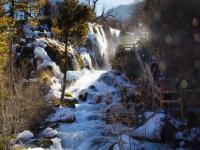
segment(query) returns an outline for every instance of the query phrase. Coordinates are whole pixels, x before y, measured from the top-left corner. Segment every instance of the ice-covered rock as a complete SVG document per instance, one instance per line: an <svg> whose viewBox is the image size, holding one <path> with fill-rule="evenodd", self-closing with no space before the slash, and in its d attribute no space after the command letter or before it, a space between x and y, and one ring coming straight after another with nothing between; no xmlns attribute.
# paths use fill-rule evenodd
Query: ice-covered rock
<svg viewBox="0 0 200 150"><path fill-rule="evenodd" d="M147 122L133 131L134 136L142 137L153 140L161 140L161 134L162 128L164 124L164 122L165 114L163 113L158 113L153 116L154 117L149 118L149 120L147 120Z"/></svg>
<svg viewBox="0 0 200 150"><path fill-rule="evenodd" d="M18 134L17 136L17 140L27 141L34 137L33 133L27 130L25 131L24 131Z"/></svg>
<svg viewBox="0 0 200 150"><path fill-rule="evenodd" d="M45 50L41 47L36 47L34 50L35 57L37 58L38 57L44 59L42 60L46 59L50 59Z"/></svg>
<svg viewBox="0 0 200 150"><path fill-rule="evenodd" d="M61 107L59 108L58 108L54 111L57 111L53 114L52 114L49 116L48 117L46 120L46 122L54 123L55 122L71 123L75 121L75 115L73 111L74 110L68 109L70 108Z"/></svg>
<svg viewBox="0 0 200 150"><path fill-rule="evenodd" d="M47 138L52 138L56 136L57 136L58 132L56 130L52 130L54 129L48 127L48 128L45 129L42 133L43 136Z"/></svg>

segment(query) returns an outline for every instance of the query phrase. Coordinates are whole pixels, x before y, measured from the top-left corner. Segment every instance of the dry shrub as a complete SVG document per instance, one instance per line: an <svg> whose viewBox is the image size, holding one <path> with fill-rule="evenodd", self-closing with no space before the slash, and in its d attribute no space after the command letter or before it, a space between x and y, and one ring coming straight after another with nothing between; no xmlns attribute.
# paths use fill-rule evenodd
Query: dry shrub
<svg viewBox="0 0 200 150"><path fill-rule="evenodd" d="M40 85L36 83L32 83L27 86L22 85L22 81L18 81L16 84L16 91L13 95L13 86L11 78L8 75L11 73L8 73L6 77L4 75L1 79L0 86L1 84L0 93L0 126L0 149L9 149L10 138L11 139L16 136L17 133L21 132L26 129L36 129L38 126L43 120L50 112L50 107L46 101L42 100L42 98L40 90Z"/></svg>

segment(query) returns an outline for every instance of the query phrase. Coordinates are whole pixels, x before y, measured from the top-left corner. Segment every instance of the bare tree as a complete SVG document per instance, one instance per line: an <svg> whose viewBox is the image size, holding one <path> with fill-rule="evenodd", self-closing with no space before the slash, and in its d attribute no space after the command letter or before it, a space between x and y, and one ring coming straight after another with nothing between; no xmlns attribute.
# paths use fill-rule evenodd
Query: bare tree
<svg viewBox="0 0 200 150"><path fill-rule="evenodd" d="M107 20L107 19L112 17L113 19L115 17L113 13L113 9L111 9L107 11L106 11L105 7L103 7L101 15L94 17L96 18L92 21L94 22L98 22L96 21L103 20L103 21ZM92 9L94 11L96 11L97 5L99 1L100 0L88 0L87 3Z"/></svg>

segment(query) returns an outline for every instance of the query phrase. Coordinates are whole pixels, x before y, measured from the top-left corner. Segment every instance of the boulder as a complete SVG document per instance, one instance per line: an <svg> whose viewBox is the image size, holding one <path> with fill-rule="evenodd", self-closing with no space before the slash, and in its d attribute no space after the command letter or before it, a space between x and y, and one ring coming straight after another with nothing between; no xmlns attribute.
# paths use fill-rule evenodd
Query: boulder
<svg viewBox="0 0 200 150"><path fill-rule="evenodd" d="M79 95L79 100L82 101L86 101L88 96L88 93L86 92Z"/></svg>
<svg viewBox="0 0 200 150"><path fill-rule="evenodd" d="M144 68L143 63L137 51L135 50L128 51L126 50L121 50L117 52L113 61L112 64L113 69L115 69L119 72L121 73L125 73L127 74L125 75L131 79L136 79L142 77L144 73Z"/></svg>
<svg viewBox="0 0 200 150"><path fill-rule="evenodd" d="M61 102L61 105L64 106L72 108L75 108L75 104L79 103L78 102L76 99L72 98L65 98L64 101Z"/></svg>
<svg viewBox="0 0 200 150"><path fill-rule="evenodd" d="M47 123L73 123L76 119L75 120L75 115L73 111L74 110L72 110L68 108L62 107L57 108L55 111L57 111L53 114L49 115L47 119L46 120Z"/></svg>
<svg viewBox="0 0 200 150"><path fill-rule="evenodd" d="M26 141L27 141L34 137L33 133L29 131L25 130L27 131L24 131L18 134L17 136L17 140Z"/></svg>
<svg viewBox="0 0 200 150"><path fill-rule="evenodd" d="M56 130L52 130L54 129L48 127L48 128L45 129L42 133L42 135L46 138L53 138L57 136L58 132Z"/></svg>

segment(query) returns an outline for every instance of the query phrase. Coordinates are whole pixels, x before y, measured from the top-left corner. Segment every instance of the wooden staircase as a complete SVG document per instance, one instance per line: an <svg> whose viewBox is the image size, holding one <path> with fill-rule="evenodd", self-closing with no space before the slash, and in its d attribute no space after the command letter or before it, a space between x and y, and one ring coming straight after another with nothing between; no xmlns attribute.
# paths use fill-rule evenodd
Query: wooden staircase
<svg viewBox="0 0 200 150"><path fill-rule="evenodd" d="M179 116L183 119L186 119L185 115L184 106L182 95L182 94L181 90L176 89L166 88L162 83L160 90L160 106L161 108L166 110L170 113L174 115Z"/></svg>
<svg viewBox="0 0 200 150"><path fill-rule="evenodd" d="M176 114L174 115L178 115L178 113L183 120L184 118L184 111L182 98L179 93L179 91L173 90L165 90L161 89L160 96L160 104L161 108L165 108L167 105L167 110L170 112Z"/></svg>

